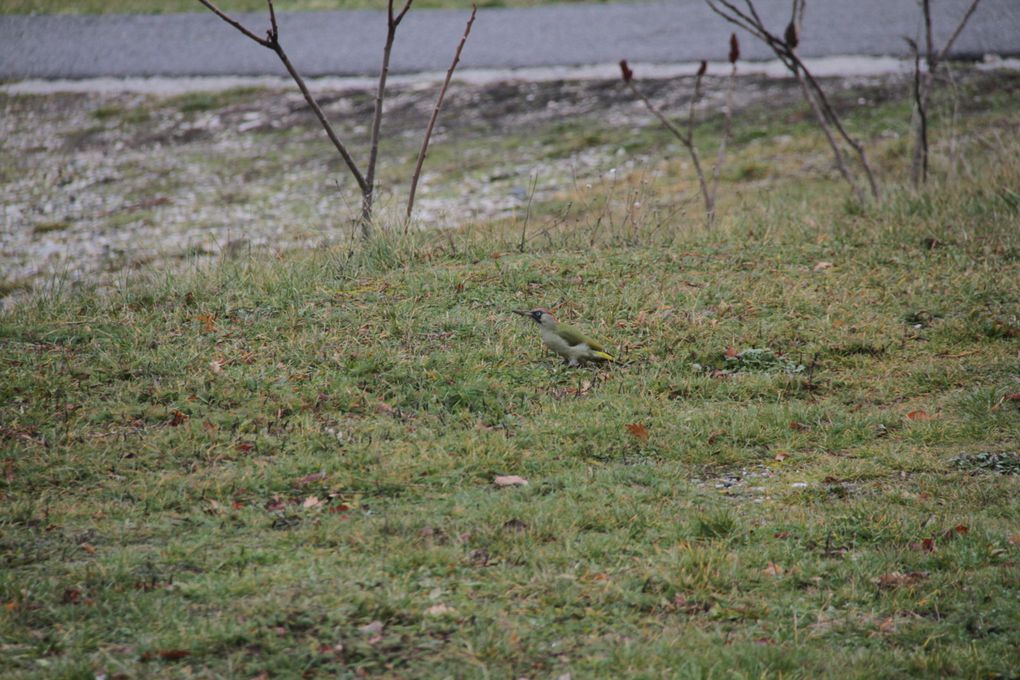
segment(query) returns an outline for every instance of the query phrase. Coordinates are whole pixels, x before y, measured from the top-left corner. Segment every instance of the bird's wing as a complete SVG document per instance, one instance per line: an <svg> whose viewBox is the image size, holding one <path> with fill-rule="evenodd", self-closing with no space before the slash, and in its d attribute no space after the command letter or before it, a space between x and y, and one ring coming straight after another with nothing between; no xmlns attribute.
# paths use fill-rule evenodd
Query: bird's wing
<svg viewBox="0 0 1020 680"><path fill-rule="evenodd" d="M561 338L571 347L582 344L587 344L592 350L599 351L603 351L604 347L599 343L582 334L579 330L569 326L560 325L557 330Z"/></svg>

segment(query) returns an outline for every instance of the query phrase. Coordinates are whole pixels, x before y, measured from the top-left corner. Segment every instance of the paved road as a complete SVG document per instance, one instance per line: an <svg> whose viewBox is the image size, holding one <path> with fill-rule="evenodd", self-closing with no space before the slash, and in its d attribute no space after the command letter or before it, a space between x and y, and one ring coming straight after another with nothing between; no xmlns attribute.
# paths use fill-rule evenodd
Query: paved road
<svg viewBox="0 0 1020 680"><path fill-rule="evenodd" d="M0 16L0 79L157 76L285 75L274 54L252 43L208 12L180 15L44 16ZM702 0L673 0L669 2L554 6L525 9L482 9L463 57L462 68L508 68L609 63L625 58L635 61L668 63L725 59L730 27L708 9ZM859 55L906 55L903 35L917 35L919 24L916 0L813 0L808 7L801 52L804 56ZM386 19L381 11L285 13L280 18L281 41L300 70L308 76L373 74L378 69ZM391 66L398 73L446 70L468 12L451 10L411 10L400 28ZM984 0L956 45L957 55L1020 55L1020 0ZM942 0L934 3L936 33L944 40L967 5L969 0ZM780 31L789 17L789 0L757 0L762 15ZM269 22L265 14L238 14L245 24L261 35ZM748 37L742 40L745 59L760 59L772 56Z"/></svg>

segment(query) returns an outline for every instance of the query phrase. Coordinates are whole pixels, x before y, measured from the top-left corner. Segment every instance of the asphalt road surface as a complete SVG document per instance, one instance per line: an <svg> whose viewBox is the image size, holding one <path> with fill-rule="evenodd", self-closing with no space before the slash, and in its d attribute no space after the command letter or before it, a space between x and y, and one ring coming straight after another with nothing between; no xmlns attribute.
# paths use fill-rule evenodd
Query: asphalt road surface
<svg viewBox="0 0 1020 680"><path fill-rule="evenodd" d="M274 54L252 42L205 10L182 15L0 16L0 79L183 76L286 75ZM726 59L730 26L709 10L702 0L674 0L670 2L552 6L522 9L481 9L463 56L461 68L510 68L604 64L625 58L635 62L669 63ZM800 52L805 57L844 55L907 56L904 35L917 37L921 25L916 0L812 0L807 9ZM300 71L306 76L369 75L378 71L386 21L382 11L284 13L279 17L281 42ZM393 73L440 71L447 68L469 12L465 10L411 10L399 28L392 59ZM1020 0L984 0L954 47L956 56L972 57L992 53L1007 56L1020 55ZM941 45L964 12L970 0L941 0L932 3L937 42ZM780 34L789 18L789 0L757 0L761 15ZM766 59L772 55L747 35L741 34L744 59ZM266 13L235 15L259 36L269 27Z"/></svg>

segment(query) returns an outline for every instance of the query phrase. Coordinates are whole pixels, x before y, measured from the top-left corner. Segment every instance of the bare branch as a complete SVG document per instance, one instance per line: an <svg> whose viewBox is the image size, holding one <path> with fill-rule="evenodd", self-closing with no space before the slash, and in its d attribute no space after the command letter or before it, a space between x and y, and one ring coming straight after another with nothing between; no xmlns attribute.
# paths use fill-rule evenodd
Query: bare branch
<svg viewBox="0 0 1020 680"><path fill-rule="evenodd" d="M951 49L953 45L976 10L981 0L973 0L953 33L937 56L937 61L943 61Z"/></svg>
<svg viewBox="0 0 1020 680"><path fill-rule="evenodd" d="M209 0L199 0L199 2L250 39L275 53L293 79L322 126L328 137L344 160L363 193L366 189L366 181L346 147L339 138L320 107L308 89L303 79L293 65L279 42L277 22L272 0L267 0L270 13L271 27L267 38L261 38L225 13Z"/></svg>
<svg viewBox="0 0 1020 680"><path fill-rule="evenodd" d="M714 201L708 186L697 149L693 142L693 122L690 123L689 131L687 136L639 90L633 78L633 73L627 65L626 61L621 61L621 69L624 75L624 82L634 94L646 107L683 145L689 153L697 175L701 192L705 203L708 222L711 223L714 215ZM691 114L693 117L693 107L696 102L703 72L699 69L699 73L696 77L695 95L691 103ZM629 73L630 79L626 78Z"/></svg>
<svg viewBox="0 0 1020 680"><path fill-rule="evenodd" d="M745 13L728 0L705 0L712 10L729 22L744 29L764 42L800 82L804 96L808 101L833 151L837 166L843 176L854 189L855 195L861 195L844 160L831 128L835 128L844 141L854 149L870 185L872 196L877 199L880 194L863 146L847 132L821 87L796 53L796 48L800 41L800 25L805 12L806 0L792 0L791 19L781 39L767 30L756 9L753 0L744 0L749 10Z"/></svg>
<svg viewBox="0 0 1020 680"><path fill-rule="evenodd" d="M929 71L933 70L935 58L932 23L930 8L930 0L921 0L921 5L925 31L926 59Z"/></svg>
<svg viewBox="0 0 1020 680"><path fill-rule="evenodd" d="M279 32L275 10L272 0L267 0L268 9L270 14L271 27L269 37L272 42L278 42Z"/></svg>
<svg viewBox="0 0 1020 680"><path fill-rule="evenodd" d="M416 191L423 164L426 157L431 136L453 74L459 62L463 48L470 34L477 12L477 6L473 4L471 13L466 25L464 32L457 47L451 64L448 70L428 124L412 177L407 205L405 228L406 233L411 219Z"/></svg>
<svg viewBox="0 0 1020 680"><path fill-rule="evenodd" d="M917 42L908 37L904 37L911 49L914 59L913 95L914 99L915 113L917 117L917 142L914 148L911 165L911 182L916 187L921 182L926 182L928 173L928 155L927 116L924 89L922 83L920 50ZM928 0L923 0L926 8Z"/></svg>
<svg viewBox="0 0 1020 680"><path fill-rule="evenodd" d="M303 79L292 64L281 46L277 45L274 50L299 88L305 99L324 129L328 137L342 157L362 192L368 190L369 185L346 147L337 135L318 103L312 95Z"/></svg>
<svg viewBox="0 0 1020 680"><path fill-rule="evenodd" d="M395 27L400 23L409 10L413 1L414 0L406 0L406 1L402 8L396 17L392 19ZM392 18L392 7L393 3L390 1L391 13Z"/></svg>
<svg viewBox="0 0 1020 680"><path fill-rule="evenodd" d="M226 14L209 0L197 0L203 5L214 13L227 23L231 25L243 34L254 41L267 48L271 48L270 42L266 39L260 37L245 27L239 22Z"/></svg>

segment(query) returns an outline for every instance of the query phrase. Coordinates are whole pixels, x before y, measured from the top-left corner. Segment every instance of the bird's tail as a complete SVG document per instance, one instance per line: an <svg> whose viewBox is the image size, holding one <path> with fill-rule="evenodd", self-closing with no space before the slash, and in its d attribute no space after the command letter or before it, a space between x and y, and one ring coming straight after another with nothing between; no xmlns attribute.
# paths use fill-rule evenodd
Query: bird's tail
<svg viewBox="0 0 1020 680"><path fill-rule="evenodd" d="M611 355L603 351L594 351L592 355L595 358L611 362L615 362L615 358Z"/></svg>

